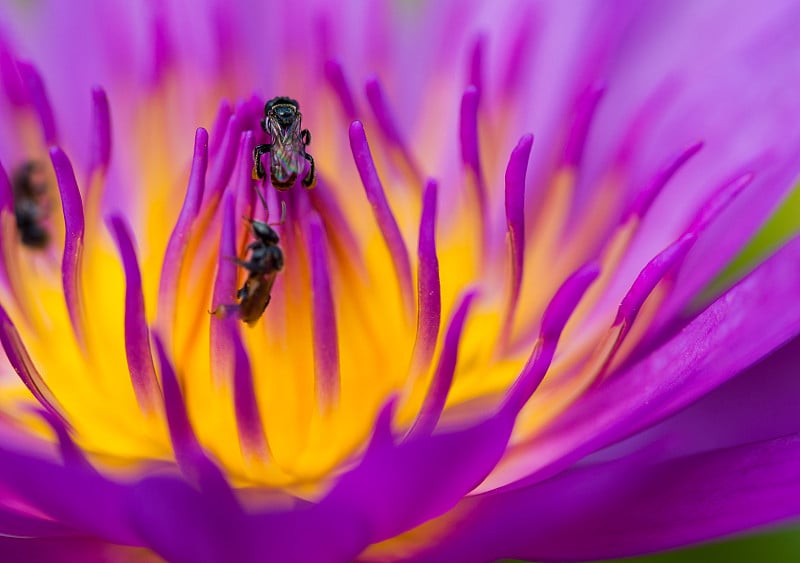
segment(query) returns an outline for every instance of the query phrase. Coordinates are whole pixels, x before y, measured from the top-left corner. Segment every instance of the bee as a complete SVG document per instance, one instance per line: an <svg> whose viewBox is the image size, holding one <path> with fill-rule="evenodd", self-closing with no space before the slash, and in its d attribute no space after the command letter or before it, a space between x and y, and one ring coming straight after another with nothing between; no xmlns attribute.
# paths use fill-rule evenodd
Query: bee
<svg viewBox="0 0 800 563"><path fill-rule="evenodd" d="M305 161L309 162L308 174L301 180L304 187L313 189L316 179L314 158L305 151L312 141L309 129L301 129L301 115L298 102L288 97L280 96L268 101L265 106L265 116L261 123L262 128L270 137L270 143L257 145L253 152L254 164L253 175L254 179L263 179L266 175L261 159L262 155L270 153L270 175L273 186L280 190L289 190L297 180L298 176L305 168Z"/></svg>
<svg viewBox="0 0 800 563"><path fill-rule="evenodd" d="M13 175L12 182L14 209L17 229L20 234L22 243L31 248L42 249L46 247L50 240L50 234L44 223L50 211L50 203L47 197L48 187L43 167L37 161L28 161L17 168Z"/></svg>
<svg viewBox="0 0 800 563"><path fill-rule="evenodd" d="M236 295L239 303L230 309L238 309L240 318L244 322L252 326L261 318L271 299L271 291L277 276L284 264L284 256L279 244L279 237L275 230L267 223L250 218L246 220L250 223L252 232L256 240L248 245L246 251L250 253L249 261L234 257L233 261L243 268L248 271L248 276ZM211 313L217 316L222 316L229 307L221 304Z"/></svg>

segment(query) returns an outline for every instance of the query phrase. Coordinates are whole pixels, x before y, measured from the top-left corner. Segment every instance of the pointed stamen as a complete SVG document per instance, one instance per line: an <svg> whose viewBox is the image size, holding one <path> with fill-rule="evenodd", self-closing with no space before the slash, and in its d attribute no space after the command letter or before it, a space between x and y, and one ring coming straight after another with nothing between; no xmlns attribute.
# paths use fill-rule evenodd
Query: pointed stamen
<svg viewBox="0 0 800 563"><path fill-rule="evenodd" d="M145 307L141 275L132 235L122 216L112 215L106 219L106 224L117 246L122 262L126 282L125 305L125 341L126 357L132 385L140 408L146 413L154 412L158 408L160 393L150 343L150 334L145 314Z"/></svg>
<svg viewBox="0 0 800 563"><path fill-rule="evenodd" d="M32 64L25 62L18 62L18 70L28 92L29 98L39 118L42 130L44 143L47 145L52 145L57 143L57 135L56 124L51 105L42 78L36 69Z"/></svg>
<svg viewBox="0 0 800 563"><path fill-rule="evenodd" d="M751 183L754 178L754 174L749 172L735 176L732 180L725 183L708 198L691 222L687 232L700 233L718 216L722 213L733 200Z"/></svg>
<svg viewBox="0 0 800 563"><path fill-rule="evenodd" d="M647 186L639 192L627 212L623 215L622 223L624 223L633 216L641 218L646 214L653 202L667 184L678 171L695 155L700 151L704 144L703 142L697 142L684 150L679 154L664 165L651 180Z"/></svg>
<svg viewBox="0 0 800 563"><path fill-rule="evenodd" d="M316 388L319 401L325 411L335 406L340 392L340 373L338 341L335 309L331 287L330 270L326 247L326 237L321 220L315 212L308 217L307 236L310 258L312 301L314 359Z"/></svg>
<svg viewBox="0 0 800 563"><path fill-rule="evenodd" d="M341 64L338 60L333 59L326 61L324 70L325 78L335 93L345 117L349 121L354 121L358 115L356 105Z"/></svg>
<svg viewBox="0 0 800 563"><path fill-rule="evenodd" d="M567 140L565 144L563 156L563 164L569 168L575 169L579 168L584 149L595 114L600 101L604 93L604 89L600 88L593 88L584 93L575 110L572 123L569 131Z"/></svg>
<svg viewBox="0 0 800 563"><path fill-rule="evenodd" d="M600 273L599 267L593 263L589 263L575 272L565 281L552 298L543 315L538 339L530 356L521 372L506 394L501 408L507 410L516 415L530 399L544 378L550 366L562 331L586 291Z"/></svg>
<svg viewBox="0 0 800 563"><path fill-rule="evenodd" d="M411 382L421 375L433 359L441 321L441 291L439 267L436 245L436 231L437 197L438 187L435 181L428 179L423 194L423 205L419 228L418 249L417 302L417 325L415 342L410 370Z"/></svg>
<svg viewBox="0 0 800 563"><path fill-rule="evenodd" d="M41 406L62 420L66 422L66 418L56 398L39 373L30 357L16 328L8 316L4 308L0 305L0 341L9 363L21 380Z"/></svg>
<svg viewBox="0 0 800 563"><path fill-rule="evenodd" d="M460 140L462 161L466 169L475 193L481 220L485 225L484 215L487 205L486 188L481 165L478 138L478 89L474 86L468 86L463 94L460 109Z"/></svg>
<svg viewBox="0 0 800 563"><path fill-rule="evenodd" d="M408 440L429 435L433 432L443 412L452 383L458 358L458 354L461 337L468 312L477 292L473 290L463 295L456 307L445 333L440 357L429 388L417 417L408 433L406 439Z"/></svg>
<svg viewBox="0 0 800 563"><path fill-rule="evenodd" d="M520 87L521 78L527 75L536 76L535 71L531 68L532 60L536 55L538 45L537 41L541 27L541 16L532 8L528 13L522 15L518 20L519 27L516 32L510 47L506 50L507 56L504 67L501 92L508 98L513 98L517 94ZM527 69L527 72L521 72L521 69Z"/></svg>
<svg viewBox="0 0 800 563"><path fill-rule="evenodd" d="M511 289L507 307L506 318L500 340L501 348L507 344L513 324L513 320L521 289L524 265L525 247L525 215L524 208L526 177L526 173L533 142L533 136L529 134L522 136L510 156L505 175L505 207L507 226L510 244L511 262Z"/></svg>
<svg viewBox="0 0 800 563"><path fill-rule="evenodd" d="M397 222L389 206L373 160L362 123L355 120L351 125L349 132L351 148L356 166L374 215L382 234L385 243L391 255L405 310L409 319L413 314L413 283L409 255Z"/></svg>
<svg viewBox="0 0 800 563"><path fill-rule="evenodd" d="M18 106L24 105L28 99L27 90L25 86L19 70L19 64L14 55L9 48L9 46L4 39L0 36L0 80L2 84L3 90L11 104Z"/></svg>
<svg viewBox="0 0 800 563"><path fill-rule="evenodd" d="M92 92L92 105L89 174L90 179L97 173L104 173L107 169L110 161L112 146L110 109L107 95L101 87L93 87Z"/></svg>
<svg viewBox="0 0 800 563"><path fill-rule="evenodd" d="M376 76L372 76L367 80L365 89L367 99L381 131L385 135L388 142L398 153L410 171L416 183L421 182L421 173L407 143L400 132L380 82Z"/></svg>
<svg viewBox="0 0 800 563"><path fill-rule="evenodd" d="M233 386L234 390L234 403L237 427L242 454L246 459L263 461L269 456L269 449L266 438L256 395L248 353L243 344L238 323L232 323L227 326L233 346L234 354Z"/></svg>
<svg viewBox="0 0 800 563"><path fill-rule="evenodd" d="M643 268L622 300L613 324L597 349L586 371L592 379L599 381L606 375L622 344L629 333L642 307L655 289L669 273L679 267L696 240L696 236L692 233L687 233L657 255Z"/></svg>
<svg viewBox="0 0 800 563"><path fill-rule="evenodd" d="M218 109L213 123L210 129L210 136L209 153L215 157L220 149L224 140L230 119L233 113L232 106L228 100L222 100Z"/></svg>
<svg viewBox="0 0 800 563"><path fill-rule="evenodd" d="M626 325L625 331L629 330L639 311L647 298L656 286L670 270L678 266L696 241L696 236L692 233L687 233L657 255L642 269L629 290L621 302L614 323L615 327L622 324Z"/></svg>
<svg viewBox="0 0 800 563"><path fill-rule="evenodd" d="M218 152L215 156L208 172L207 188L203 194L202 206L209 206L216 201L229 179L237 156L242 128L242 121L237 114L233 114L228 120L223 139Z"/></svg>
<svg viewBox="0 0 800 563"><path fill-rule="evenodd" d="M72 326L77 340L81 347L85 347L81 278L82 257L84 242L84 211L80 193L71 163L65 153L58 147L50 148L50 154L60 192L65 228L65 240L62 261L62 279L64 295Z"/></svg>
<svg viewBox="0 0 800 563"><path fill-rule="evenodd" d="M195 135L193 156L190 176L184 201L178 218L168 241L162 266L158 297L157 324L163 336L171 343L176 320L176 301L179 290L179 283L187 249L195 220L198 214L205 189L206 175L208 164L208 134L205 129L198 128Z"/></svg>
<svg viewBox="0 0 800 563"><path fill-rule="evenodd" d="M474 40L470 50L468 70L468 86L472 86L476 89L477 97L476 103L480 104L480 98L483 92L483 87L484 65L487 36L481 32Z"/></svg>

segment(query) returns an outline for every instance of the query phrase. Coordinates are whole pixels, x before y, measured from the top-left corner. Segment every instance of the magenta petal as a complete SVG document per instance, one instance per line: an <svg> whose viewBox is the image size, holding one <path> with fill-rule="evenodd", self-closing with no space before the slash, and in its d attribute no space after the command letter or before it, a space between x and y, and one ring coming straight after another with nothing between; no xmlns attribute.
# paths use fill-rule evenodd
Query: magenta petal
<svg viewBox="0 0 800 563"><path fill-rule="evenodd" d="M85 563L89 561L124 561L128 555L134 561L136 554L135 550L88 538L48 538L4 537L0 536L0 553L5 561L10 563L19 562L76 563Z"/></svg>
<svg viewBox="0 0 800 563"><path fill-rule="evenodd" d="M3 449L0 452L0 482L31 504L65 525L87 534L104 538L109 541L129 545L136 545L140 543L134 532L130 529L122 509L124 496L128 493L126 487L107 480L94 471L82 466L64 466L46 460Z"/></svg>
<svg viewBox="0 0 800 563"><path fill-rule="evenodd" d="M515 419L506 411L458 430L435 433L431 436L398 442L392 434L391 423L394 402L390 402L379 414L372 439L359 465L342 476L330 492L320 503L322 509L339 510L346 514L357 512L369 526L371 542L382 541L410 529L427 520L442 514L457 504L462 497L478 485L495 466L504 453Z"/></svg>
<svg viewBox="0 0 800 563"><path fill-rule="evenodd" d="M797 360L800 356L800 337L795 337L792 341L729 381L724 383L693 404L648 429L597 453L598 457L619 456L655 444L661 456L672 457L765 440L800 432L800 419L797 415L797 400L800 395L800 380L797 376Z"/></svg>
<svg viewBox="0 0 800 563"><path fill-rule="evenodd" d="M669 341L645 358L584 395L548 429L530 444L530 450L516 462L516 475L506 474L503 480L512 481L526 475L532 475L521 483L540 480L568 466L589 453L633 434L687 405L739 373L800 332L800 316L786 303L795 303L800 297L797 281L800 277L800 239L796 239L709 307Z"/></svg>
<svg viewBox="0 0 800 563"><path fill-rule="evenodd" d="M242 512L231 511L226 503L216 504L206 495L196 490L184 481L174 477L150 477L133 486L129 499L128 510L134 527L151 549L169 561L191 563L214 563L222 561L247 561L239 553L243 543L247 538L242 535Z"/></svg>
<svg viewBox="0 0 800 563"><path fill-rule="evenodd" d="M538 485L512 491L485 495L468 499L462 505L465 516L443 541L416 560L482 562L507 557L531 558L539 561L590 560L623 557L667 549L705 540L791 518L800 511L800 434L787 437L650 464L641 455L573 469Z"/></svg>

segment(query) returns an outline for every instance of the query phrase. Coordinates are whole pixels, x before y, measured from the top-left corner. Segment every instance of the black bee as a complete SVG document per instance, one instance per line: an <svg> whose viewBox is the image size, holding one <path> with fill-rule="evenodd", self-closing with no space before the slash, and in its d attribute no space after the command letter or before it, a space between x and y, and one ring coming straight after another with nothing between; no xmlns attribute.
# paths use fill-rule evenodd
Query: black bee
<svg viewBox="0 0 800 563"><path fill-rule="evenodd" d="M309 169L302 181L303 186L310 189L314 186L316 180L314 158L306 152L306 148L311 142L311 136L308 129L301 129L301 115L297 101L280 95L268 101L265 106L265 116L261 123L262 128L270 137L270 143L257 145L253 151L254 165L253 175L255 179L263 179L266 174L260 158L265 154L270 153L270 175L273 186L281 190L286 190L292 187L296 181L299 173L305 169L305 161L308 161Z"/></svg>
<svg viewBox="0 0 800 563"><path fill-rule="evenodd" d="M49 214L50 206L47 196L48 188L43 167L37 161L28 161L17 168L13 175L12 181L14 208L17 229L21 236L22 243L28 247L40 249L45 248L50 240L50 234L43 222Z"/></svg>
<svg viewBox="0 0 800 563"><path fill-rule="evenodd" d="M283 268L284 262L283 252L278 245L279 237L273 228L268 223L248 218L254 236L256 240L247 246L250 256L249 260L234 258L235 262L249 272L248 276L236 295L239 302L235 307L239 312L241 320L252 326L260 319L269 303L271 298L271 291L278 273ZM211 313L219 316L225 314L228 306L220 305Z"/></svg>

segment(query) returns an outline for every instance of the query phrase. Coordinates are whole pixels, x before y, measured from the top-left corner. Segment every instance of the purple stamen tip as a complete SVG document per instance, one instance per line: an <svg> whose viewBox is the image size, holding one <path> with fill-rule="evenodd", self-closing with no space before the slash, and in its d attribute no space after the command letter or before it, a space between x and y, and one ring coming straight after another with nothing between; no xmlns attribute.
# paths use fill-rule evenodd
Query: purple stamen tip
<svg viewBox="0 0 800 563"><path fill-rule="evenodd" d="M628 211L623 217L623 222L627 221L630 217L634 215L642 217L646 214L653 202L673 176L695 155L699 152L705 143L701 141L692 145L684 150L665 164L653 178L649 184L636 196Z"/></svg>
<svg viewBox="0 0 800 563"><path fill-rule="evenodd" d="M57 143L57 136L56 123L50 102L41 76L32 64L25 62L19 62L18 67L20 75L28 91L29 98L39 118L42 130L43 137L45 144L50 145Z"/></svg>
<svg viewBox="0 0 800 563"><path fill-rule="evenodd" d="M557 339L585 292L598 276L600 272L600 266L594 262L589 262L573 273L559 288L547 307L542 317L540 332L540 337L544 340Z"/></svg>
<svg viewBox="0 0 800 563"><path fill-rule="evenodd" d="M502 408L507 414L515 416L535 392L549 370L562 331L586 291L598 276L601 271L596 263L588 263L576 271L562 284L546 308L542 319L539 338L522 371L507 393Z"/></svg>
<svg viewBox="0 0 800 563"><path fill-rule="evenodd" d="M427 394L419 413L406 438L411 439L416 437L429 435L435 428L444 410L446 400L452 384L458 357L458 353L461 337L467 316L472 303L477 295L477 291L471 290L462 296L452 316L445 333L441 354Z"/></svg>
<svg viewBox="0 0 800 563"><path fill-rule="evenodd" d="M523 271L525 247L525 228L524 201L525 195L526 173L533 142L533 135L527 134L522 136L510 156L505 175L505 206L507 225L511 239L513 267L512 301L516 301L520 289Z"/></svg>
<svg viewBox="0 0 800 563"><path fill-rule="evenodd" d="M393 263L399 284L402 298L409 314L413 314L413 285L409 255L397 222L389 206L370 151L363 124L359 121L354 121L351 125L349 131L350 142L354 160L368 199L386 244L393 258Z"/></svg>
<svg viewBox="0 0 800 563"><path fill-rule="evenodd" d="M581 161L586 143L594 116L605 91L603 88L593 88L586 92L577 105L572 123L565 146L563 159L566 166L577 169Z"/></svg>
<svg viewBox="0 0 800 563"><path fill-rule="evenodd" d="M697 233L702 231L733 202L736 198L754 179L754 175L751 171L737 176L732 180L726 183L711 195L702 207L692 222L689 231Z"/></svg>
<svg viewBox="0 0 800 563"><path fill-rule="evenodd" d="M386 99L385 93L377 76L372 74L367 80L365 86L365 90L366 96L381 129L391 143L397 145L403 144L402 140Z"/></svg>
<svg viewBox="0 0 800 563"><path fill-rule="evenodd" d="M435 235L438 185L434 180L429 179L424 187L422 212L420 221L418 247L418 286L417 290L418 307L417 330L412 370L421 369L429 363L433 357L441 321L441 296L440 277Z"/></svg>
<svg viewBox="0 0 800 563"><path fill-rule="evenodd" d="M223 190L231 174L236 159L240 141L240 135L243 129L242 121L238 114L233 113L228 120L224 135L218 151L208 172L208 179L207 183L208 189L206 189L203 195L203 202L206 203L210 201Z"/></svg>
<svg viewBox="0 0 800 563"><path fill-rule="evenodd" d="M483 78L484 58L487 39L485 33L480 33L475 39L470 52L468 74L468 85L475 87L477 95L477 103L480 103L480 97L483 91Z"/></svg>
<svg viewBox="0 0 800 563"><path fill-rule="evenodd" d="M126 281L125 310L125 340L126 356L132 385L140 407L147 412L156 409L159 395L158 383L150 345L150 335L145 313L145 307L141 275L131 230L120 215L112 215L106 219L106 223L115 241L121 258Z"/></svg>
<svg viewBox="0 0 800 563"><path fill-rule="evenodd" d="M71 321L78 341L83 345L82 305L81 301L80 272L82 257L84 230L84 211L80 193L71 163L65 153L59 147L51 147L50 154L61 197L66 232L62 263L62 280L65 298Z"/></svg>
<svg viewBox="0 0 800 563"><path fill-rule="evenodd" d="M326 79L332 88L338 99L346 118L351 121L356 119L357 113L356 104L342 67L341 63L336 59L326 61L324 71Z"/></svg>
<svg viewBox="0 0 800 563"><path fill-rule="evenodd" d="M470 85L465 90L462 96L460 111L460 137L462 161L477 174L480 172L480 162L477 131L478 91L474 85Z"/></svg>
<svg viewBox="0 0 800 563"><path fill-rule="evenodd" d="M90 150L90 160L89 169L91 174L97 171L104 171L108 168L111 156L112 142L111 122L109 104L107 96L104 90L98 86L92 89L92 120Z"/></svg>
<svg viewBox="0 0 800 563"><path fill-rule="evenodd" d="M682 261L696 240L696 235L690 232L684 235L652 259L642 270L621 302L614 324L618 326L624 322L627 328L632 324L645 301L665 275Z"/></svg>

